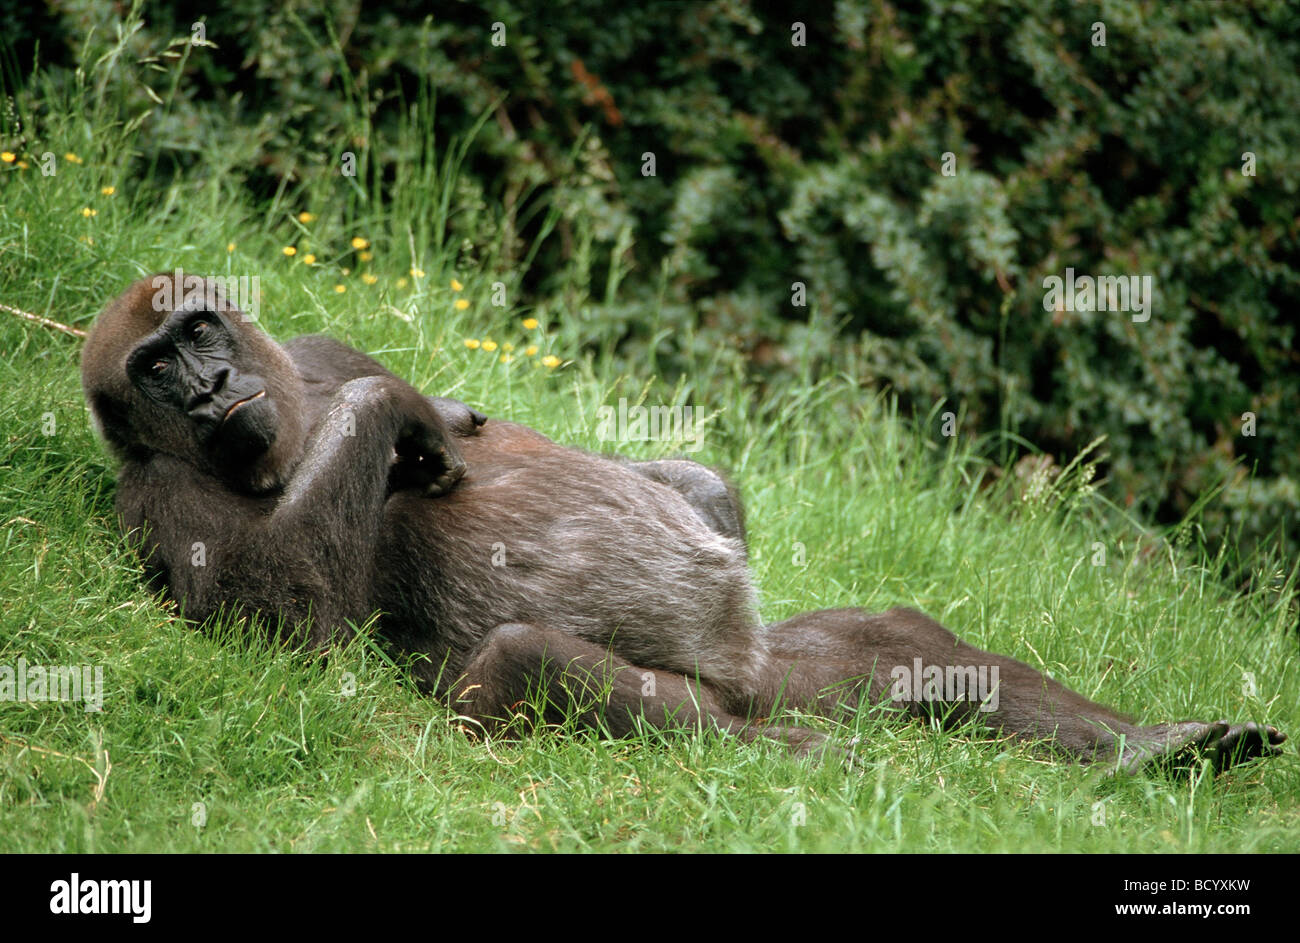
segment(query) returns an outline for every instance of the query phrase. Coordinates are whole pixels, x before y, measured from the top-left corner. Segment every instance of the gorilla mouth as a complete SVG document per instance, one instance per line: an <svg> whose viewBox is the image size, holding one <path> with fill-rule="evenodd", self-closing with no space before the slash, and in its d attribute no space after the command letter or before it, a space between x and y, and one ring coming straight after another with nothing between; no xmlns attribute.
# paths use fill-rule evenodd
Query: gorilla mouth
<svg viewBox="0 0 1300 943"><path fill-rule="evenodd" d="M260 398L264 396L266 391L263 390L237 401L230 406L226 411L222 419L223 424L227 421L234 412L242 406L252 401Z"/></svg>

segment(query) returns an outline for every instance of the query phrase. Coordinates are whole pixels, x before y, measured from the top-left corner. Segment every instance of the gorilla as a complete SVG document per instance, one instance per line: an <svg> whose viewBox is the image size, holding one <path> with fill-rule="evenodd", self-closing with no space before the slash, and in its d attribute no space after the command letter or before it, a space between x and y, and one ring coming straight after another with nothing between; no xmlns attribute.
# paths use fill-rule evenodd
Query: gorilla
<svg viewBox="0 0 1300 943"><path fill-rule="evenodd" d="M115 506L153 584L178 601L186 618L200 623L219 611L259 615L267 630L287 642L323 651L347 639L376 612L382 643L411 663L415 681L485 730L504 731L530 697L545 724L571 719L621 737L643 724L662 729L716 728L746 741L775 740L799 754L841 752L819 731L764 722L785 706L828 716L873 705L955 726L974 720L991 730L1048 745L1070 758L1132 772L1148 764L1182 766L1204 756L1218 769L1275 752L1286 737L1270 725L1191 721L1142 725L1078 694L1015 659L977 649L922 613L901 607L878 615L852 608L807 613L767 627L760 622L748 567L742 508L729 482L709 468L687 461L626 462L558 445L529 427L487 418L455 400L426 397L372 359L328 338L306 335L279 346L228 302L216 283L179 273L140 280L107 305L89 334L82 357L82 383L93 421L121 465Z"/></svg>

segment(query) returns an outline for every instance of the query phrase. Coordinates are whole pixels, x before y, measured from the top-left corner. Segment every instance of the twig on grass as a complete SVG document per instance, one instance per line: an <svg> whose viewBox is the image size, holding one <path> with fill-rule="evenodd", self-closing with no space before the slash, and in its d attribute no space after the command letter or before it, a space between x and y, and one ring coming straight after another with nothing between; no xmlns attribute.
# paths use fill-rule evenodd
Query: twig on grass
<svg viewBox="0 0 1300 943"><path fill-rule="evenodd" d="M37 315L0 302L0 310L2 310L46 327L54 329L74 337L83 339L87 337L86 331Z"/></svg>

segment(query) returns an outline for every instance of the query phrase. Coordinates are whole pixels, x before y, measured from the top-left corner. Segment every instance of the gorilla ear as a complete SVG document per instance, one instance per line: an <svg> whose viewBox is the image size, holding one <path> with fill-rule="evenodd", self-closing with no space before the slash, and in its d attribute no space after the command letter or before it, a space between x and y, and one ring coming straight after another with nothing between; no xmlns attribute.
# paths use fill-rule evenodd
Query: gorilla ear
<svg viewBox="0 0 1300 943"><path fill-rule="evenodd" d="M130 445L123 433L127 427L125 409L107 394L100 392L92 397L90 412L91 422L97 434L119 455L124 454Z"/></svg>

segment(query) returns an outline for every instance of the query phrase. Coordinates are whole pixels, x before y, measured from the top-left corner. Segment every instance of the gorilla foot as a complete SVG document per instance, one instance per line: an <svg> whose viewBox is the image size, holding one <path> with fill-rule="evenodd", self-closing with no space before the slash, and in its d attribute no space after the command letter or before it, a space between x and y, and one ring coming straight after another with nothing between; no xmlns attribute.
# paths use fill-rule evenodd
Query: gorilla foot
<svg viewBox="0 0 1300 943"><path fill-rule="evenodd" d="M1213 723L1189 722L1168 723L1142 728L1126 739L1124 751L1118 759L1117 770L1132 774L1144 769L1175 770L1192 768L1207 756L1215 773L1252 759L1277 755L1286 736L1275 728L1252 722L1234 725L1225 720Z"/></svg>
<svg viewBox="0 0 1300 943"><path fill-rule="evenodd" d="M1280 748L1288 737L1274 727L1253 722L1230 725L1226 733L1213 745L1212 760L1216 772L1256 758L1277 756L1283 752ZM1227 720L1219 722L1227 725Z"/></svg>
<svg viewBox="0 0 1300 943"><path fill-rule="evenodd" d="M1228 731L1229 725L1225 723L1208 724L1196 722L1177 722L1141 728L1125 740L1124 749L1118 760L1118 769L1131 774L1145 768L1175 768L1192 765L1201 752L1220 740Z"/></svg>

